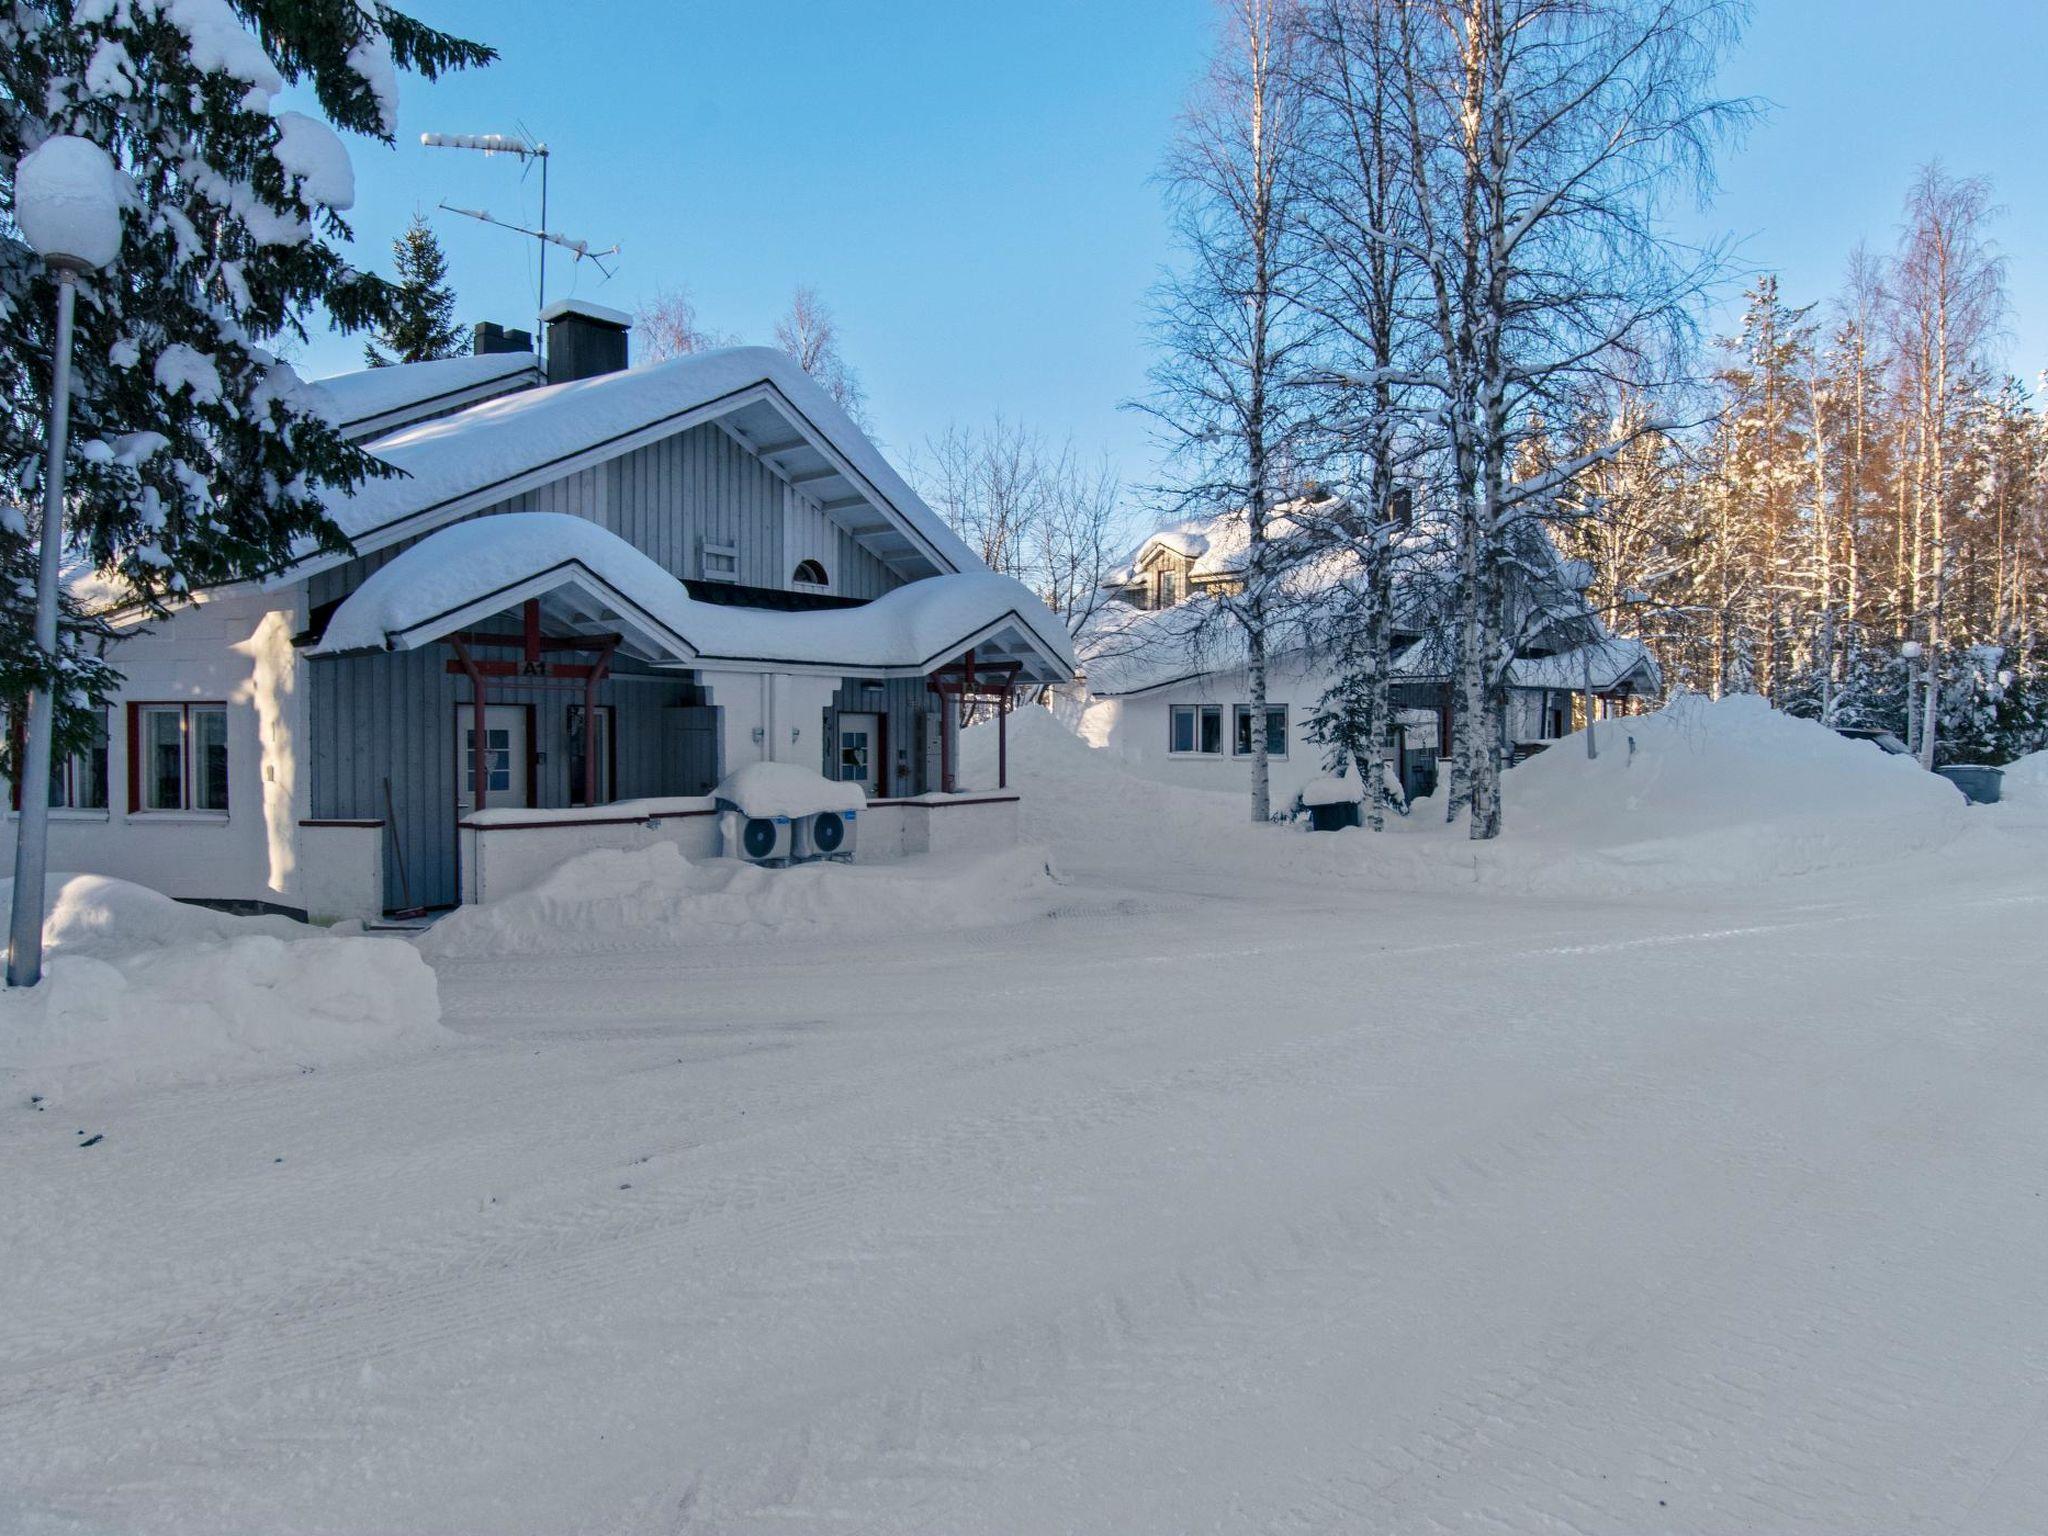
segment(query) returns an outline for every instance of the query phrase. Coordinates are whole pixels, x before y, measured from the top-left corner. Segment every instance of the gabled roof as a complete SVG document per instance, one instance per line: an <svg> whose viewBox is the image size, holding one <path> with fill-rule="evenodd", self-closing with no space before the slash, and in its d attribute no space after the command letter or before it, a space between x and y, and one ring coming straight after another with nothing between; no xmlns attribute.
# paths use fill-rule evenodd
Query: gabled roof
<svg viewBox="0 0 2048 1536"><path fill-rule="evenodd" d="M366 369L311 381L334 414L342 433L353 439L367 441L425 418L457 410L496 396L540 385L542 377L537 358L529 351L455 357Z"/></svg>
<svg viewBox="0 0 2048 1536"><path fill-rule="evenodd" d="M984 569L981 561L915 493L842 409L792 359L772 348L735 348L696 354L656 365L518 392L389 434L368 444L371 451L405 473L329 499L330 512L361 553L427 532L478 510L687 429L713 422L819 504L826 513L905 579ZM296 567L294 577L331 560Z"/></svg>
<svg viewBox="0 0 2048 1536"><path fill-rule="evenodd" d="M627 652L653 665L920 677L971 648L986 662L1018 661L1025 681L1053 682L1072 676L1074 662L1064 629L1038 598L1014 579L983 570L921 578L856 608L783 612L707 603L691 598L683 583L644 553L598 524L566 514L528 512L471 519L433 533L375 572L335 610L311 656L318 658L415 648L481 623L529 600L537 600L558 632L619 635Z"/></svg>

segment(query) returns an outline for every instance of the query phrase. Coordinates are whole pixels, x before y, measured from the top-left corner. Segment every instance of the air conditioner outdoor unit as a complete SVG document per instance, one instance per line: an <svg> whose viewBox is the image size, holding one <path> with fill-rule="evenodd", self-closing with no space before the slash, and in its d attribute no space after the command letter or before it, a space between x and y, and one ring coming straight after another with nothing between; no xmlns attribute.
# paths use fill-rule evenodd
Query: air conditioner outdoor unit
<svg viewBox="0 0 2048 1536"><path fill-rule="evenodd" d="M858 813L850 809L842 811L821 811L795 821L795 859L806 860L834 858L851 861L855 855Z"/></svg>
<svg viewBox="0 0 2048 1536"><path fill-rule="evenodd" d="M792 819L786 816L750 817L735 809L726 809L721 817L725 856L759 864L788 863L794 855L795 831Z"/></svg>

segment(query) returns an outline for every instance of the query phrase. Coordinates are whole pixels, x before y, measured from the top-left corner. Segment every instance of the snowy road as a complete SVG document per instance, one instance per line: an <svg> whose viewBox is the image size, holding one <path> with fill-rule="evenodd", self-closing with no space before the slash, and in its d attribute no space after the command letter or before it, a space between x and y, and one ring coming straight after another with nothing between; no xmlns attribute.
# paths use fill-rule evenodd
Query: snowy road
<svg viewBox="0 0 2048 1536"><path fill-rule="evenodd" d="M1972 867L1958 855L1875 876L1597 907L1472 898L1076 886L1072 911L1028 926L856 945L446 965L442 995L465 1045L418 1060L0 1117L0 1530L218 1532L2007 1532L2048 1527L2047 830Z"/></svg>

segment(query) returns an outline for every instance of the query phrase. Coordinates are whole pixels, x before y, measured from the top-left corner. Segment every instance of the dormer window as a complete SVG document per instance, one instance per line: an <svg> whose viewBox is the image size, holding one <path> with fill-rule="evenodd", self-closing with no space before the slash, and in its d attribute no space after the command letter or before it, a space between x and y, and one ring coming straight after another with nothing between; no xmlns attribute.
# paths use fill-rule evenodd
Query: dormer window
<svg viewBox="0 0 2048 1536"><path fill-rule="evenodd" d="M829 580L825 569L821 563L815 559L805 558L798 563L793 573L792 582L797 588L825 588L829 586Z"/></svg>
<svg viewBox="0 0 2048 1536"><path fill-rule="evenodd" d="M1157 575L1157 607L1163 609L1173 607L1179 601L1179 583L1175 572L1162 570Z"/></svg>

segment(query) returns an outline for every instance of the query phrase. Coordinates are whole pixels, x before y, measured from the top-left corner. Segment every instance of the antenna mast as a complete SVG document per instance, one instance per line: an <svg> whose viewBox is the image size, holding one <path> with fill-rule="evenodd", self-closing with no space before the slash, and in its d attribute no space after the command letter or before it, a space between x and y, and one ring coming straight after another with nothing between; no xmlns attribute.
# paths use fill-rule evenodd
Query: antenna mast
<svg viewBox="0 0 2048 1536"><path fill-rule="evenodd" d="M546 270L548 245L558 245L572 252L578 260L591 258L607 278L612 274L603 267L601 258L619 253L616 244L607 251L591 252L587 242L569 238L548 230L548 180L550 153L548 146L524 134L452 134L422 133L421 145L474 151L488 155L511 154L525 163L539 162L541 185L540 227L536 230L497 219L484 211L461 208L442 202L441 208L534 238L539 244L539 288L535 336L536 356L544 359L545 327L538 314L546 310Z"/></svg>

